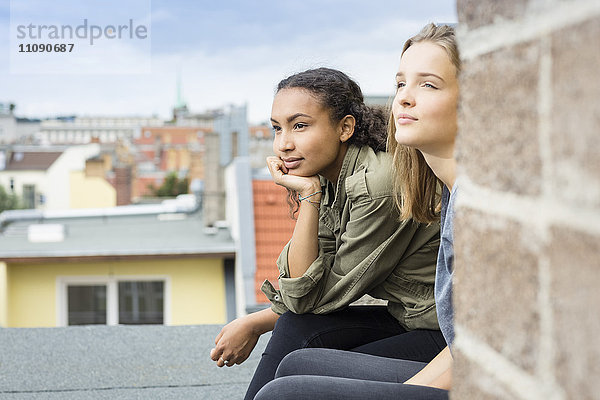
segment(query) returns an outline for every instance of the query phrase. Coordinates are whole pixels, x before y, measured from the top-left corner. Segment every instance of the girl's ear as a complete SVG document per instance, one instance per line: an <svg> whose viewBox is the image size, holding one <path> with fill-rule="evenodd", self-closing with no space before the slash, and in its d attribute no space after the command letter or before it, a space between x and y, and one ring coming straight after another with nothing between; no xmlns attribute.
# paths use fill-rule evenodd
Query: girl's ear
<svg viewBox="0 0 600 400"><path fill-rule="evenodd" d="M340 137L340 141L343 143L349 140L353 136L356 122L354 116L350 115L346 115L340 122L340 130L341 128Z"/></svg>

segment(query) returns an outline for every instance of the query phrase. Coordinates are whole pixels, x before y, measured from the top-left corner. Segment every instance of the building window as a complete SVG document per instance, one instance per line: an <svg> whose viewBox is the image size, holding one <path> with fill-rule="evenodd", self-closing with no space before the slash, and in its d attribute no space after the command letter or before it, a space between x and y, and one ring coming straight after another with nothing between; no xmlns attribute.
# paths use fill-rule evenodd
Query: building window
<svg viewBox="0 0 600 400"><path fill-rule="evenodd" d="M34 209L35 207L35 200L36 196L35 189L35 185L23 185L22 193L24 208L29 209Z"/></svg>
<svg viewBox="0 0 600 400"><path fill-rule="evenodd" d="M84 276L82 277L59 277L57 285L58 307L57 321L59 326L104 324L113 325L169 324L168 306L169 292L169 277L127 276L104 277Z"/></svg>
<svg viewBox="0 0 600 400"><path fill-rule="evenodd" d="M134 324L163 324L164 306L164 282L160 281L148 281L146 282L126 281L118 283L119 309L119 323L131 325Z"/></svg>
<svg viewBox="0 0 600 400"><path fill-rule="evenodd" d="M66 288L68 289L67 298L68 304L67 308L68 318L68 325L80 325L103 324L107 324L106 301L107 290L106 285L70 285Z"/></svg>

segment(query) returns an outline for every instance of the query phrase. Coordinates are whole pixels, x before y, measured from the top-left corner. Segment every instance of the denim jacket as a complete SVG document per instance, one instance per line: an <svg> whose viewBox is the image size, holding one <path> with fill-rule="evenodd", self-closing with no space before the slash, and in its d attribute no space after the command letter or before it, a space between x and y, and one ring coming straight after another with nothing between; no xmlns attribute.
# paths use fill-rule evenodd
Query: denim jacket
<svg viewBox="0 0 600 400"><path fill-rule="evenodd" d="M399 213L394 202L392 166L392 156L385 152L374 152L370 147L350 145L344 159L336 187L321 176L323 194L320 207L319 226L319 256L301 277L291 278L289 274L288 261L289 242L284 248L277 261L279 272L279 291L266 279L261 288L272 303L272 310L279 314L289 310L295 313L307 313L324 314L340 310L367 293L376 298L388 300L388 310L405 329L439 329L437 320L434 297L434 285L436 260L439 244L439 224L419 224L411 220L399 221Z"/></svg>

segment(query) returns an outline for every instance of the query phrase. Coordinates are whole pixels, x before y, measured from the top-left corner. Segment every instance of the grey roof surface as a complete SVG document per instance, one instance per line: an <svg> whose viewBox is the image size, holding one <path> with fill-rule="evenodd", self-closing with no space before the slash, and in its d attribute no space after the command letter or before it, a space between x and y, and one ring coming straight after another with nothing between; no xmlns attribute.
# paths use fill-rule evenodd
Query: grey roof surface
<svg viewBox="0 0 600 400"><path fill-rule="evenodd" d="M249 358L243 364L227 368L217 368L209 356L210 349L214 346L214 338L222 326L216 325L171 327L163 326L97 326L54 328L0 328L0 398L7 399L242 399L252 375L270 335L263 335Z"/></svg>
<svg viewBox="0 0 600 400"><path fill-rule="evenodd" d="M235 245L228 228L214 229L214 234L206 233L199 211L190 215L182 213L70 218L59 218L36 220L23 220L10 223L0 234L0 259L32 257L71 257L104 256L198 254L235 253ZM30 243L27 236L28 226L34 223L64 224L66 233L64 241L47 243Z"/></svg>

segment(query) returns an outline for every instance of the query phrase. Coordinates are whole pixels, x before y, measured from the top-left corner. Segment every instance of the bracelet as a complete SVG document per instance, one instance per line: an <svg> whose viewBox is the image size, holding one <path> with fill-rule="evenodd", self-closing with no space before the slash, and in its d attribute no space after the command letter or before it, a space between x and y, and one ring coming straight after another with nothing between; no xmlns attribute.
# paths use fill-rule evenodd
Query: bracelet
<svg viewBox="0 0 600 400"><path fill-rule="evenodd" d="M300 202L307 199L320 193L322 193L322 190L320 190L313 193L303 197L300 196L300 194L298 194L298 201L300 201ZM312 203L314 203L310 201L310 200L308 201Z"/></svg>
<svg viewBox="0 0 600 400"><path fill-rule="evenodd" d="M320 205L320 201L311 201L309 198L323 192L320 190L304 197L301 197L299 193L298 196L298 201L301 202L305 200L312 205L315 209L319 210L319 206L318 208L317 205Z"/></svg>

